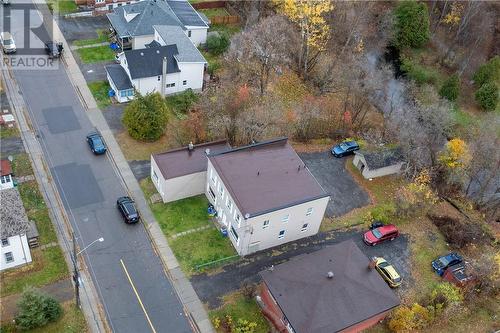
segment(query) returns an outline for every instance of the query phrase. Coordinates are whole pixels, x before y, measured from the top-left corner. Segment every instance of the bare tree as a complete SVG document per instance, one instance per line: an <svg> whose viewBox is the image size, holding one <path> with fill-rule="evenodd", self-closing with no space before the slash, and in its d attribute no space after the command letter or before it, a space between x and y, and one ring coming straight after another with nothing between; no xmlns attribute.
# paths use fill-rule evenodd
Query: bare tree
<svg viewBox="0 0 500 333"><path fill-rule="evenodd" d="M238 34L233 37L228 57L233 59L253 73L258 73L260 94L263 95L268 83L270 74L272 70L278 71L281 66L290 62L288 55L290 43L292 42L294 29L286 18L282 16L276 15L262 20L257 24ZM275 37L279 35L279 40Z"/></svg>

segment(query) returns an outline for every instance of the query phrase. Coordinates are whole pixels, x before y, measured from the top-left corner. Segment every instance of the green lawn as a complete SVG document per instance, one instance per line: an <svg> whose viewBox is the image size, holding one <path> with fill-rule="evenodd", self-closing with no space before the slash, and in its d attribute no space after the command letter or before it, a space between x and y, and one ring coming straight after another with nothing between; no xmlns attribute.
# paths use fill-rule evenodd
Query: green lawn
<svg viewBox="0 0 500 333"><path fill-rule="evenodd" d="M97 103L97 104L100 109L104 109L108 106L111 105L111 100L109 96L108 95L109 89L111 88L108 82L106 81L98 81L94 82L88 83L88 86Z"/></svg>
<svg viewBox="0 0 500 333"><path fill-rule="evenodd" d="M251 323L255 323L257 325L252 332L255 333L265 333L270 332L270 327L268 323L255 300L246 298L240 294L238 293L224 297L224 305L219 309L211 311L209 313L210 318L217 332L224 332L222 329L217 323L222 320L227 316L231 317L233 323L237 325L239 319L245 320ZM236 332L240 332L239 330L235 330ZM241 330L241 332L247 332L242 330Z"/></svg>
<svg viewBox="0 0 500 333"><path fill-rule="evenodd" d="M76 307L72 301L61 304L63 309L63 314L61 318L55 322L51 323L39 328L22 332L37 333L51 333L55 332L68 333L84 333L88 331L84 316L82 311ZM21 331L17 330L13 324L7 324L1 327L1 333L16 333Z"/></svg>
<svg viewBox="0 0 500 333"><path fill-rule="evenodd" d="M49 9L51 9L54 13L65 14L71 13L77 11L78 8L75 2L76 1L60 0L47 0L47 2Z"/></svg>
<svg viewBox="0 0 500 333"><path fill-rule="evenodd" d="M59 246L54 246L43 250L36 248L31 250L32 258L33 262L27 265L0 273L1 283L0 281L1 290L0 295L3 296L22 292L25 287L30 286L39 287L60 280L69 276L69 273L64 258L63 254Z"/></svg>
<svg viewBox="0 0 500 333"><path fill-rule="evenodd" d="M100 29L96 31L97 35L97 38L80 40L76 40L73 44L76 46L82 46L96 44L106 42L108 41L108 31L105 29Z"/></svg>
<svg viewBox="0 0 500 333"><path fill-rule="evenodd" d="M31 175L33 174L33 172L30 159L29 158L28 154L24 153L20 153L22 154L15 155L13 160L12 165L13 172L16 177Z"/></svg>
<svg viewBox="0 0 500 333"><path fill-rule="evenodd" d="M209 229L192 233L169 240L169 243L183 271L189 275L196 271L196 266L232 256L236 255L236 252L228 238L222 236L219 230L212 228Z"/></svg>
<svg viewBox="0 0 500 333"><path fill-rule="evenodd" d="M80 57L83 63L95 63L100 62L111 61L115 59L115 53L109 46L105 45L103 46L93 47L76 49L76 51Z"/></svg>
<svg viewBox="0 0 500 333"><path fill-rule="evenodd" d="M2 139L14 137L19 137L20 135L19 131L16 126L11 127L9 128L2 126L0 128L0 139Z"/></svg>
<svg viewBox="0 0 500 333"><path fill-rule="evenodd" d="M206 15L209 19L216 16L229 16L229 14L226 10L225 8L215 8L211 9L202 9L198 11Z"/></svg>
<svg viewBox="0 0 500 333"><path fill-rule="evenodd" d="M238 24L214 24L210 26L209 31L213 31L224 32L228 34L231 37L242 30L242 27Z"/></svg>

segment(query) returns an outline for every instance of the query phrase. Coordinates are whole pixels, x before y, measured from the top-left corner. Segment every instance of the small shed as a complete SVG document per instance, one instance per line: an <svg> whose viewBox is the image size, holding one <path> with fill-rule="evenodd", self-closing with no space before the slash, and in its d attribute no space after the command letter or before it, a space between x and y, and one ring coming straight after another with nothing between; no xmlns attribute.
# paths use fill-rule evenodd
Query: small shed
<svg viewBox="0 0 500 333"><path fill-rule="evenodd" d="M476 279L471 267L468 263L462 263L464 262L451 266L447 269L443 275L443 279L449 282L454 284L459 287L462 288L466 287L474 283Z"/></svg>
<svg viewBox="0 0 500 333"><path fill-rule="evenodd" d="M175 149L159 154L155 154L151 156L151 178L163 201L166 203L205 193L206 177L208 161L207 157L207 153L221 152L230 148L225 139L196 145L191 144L186 147Z"/></svg>
<svg viewBox="0 0 500 333"><path fill-rule="evenodd" d="M404 163L402 151L399 147L394 149L382 149L374 151L356 151L353 161L354 166L360 170L364 178L368 179L399 173Z"/></svg>
<svg viewBox="0 0 500 333"><path fill-rule="evenodd" d="M9 189L14 187L14 183L11 165L10 161L5 159L1 159L3 160L0 160L0 190Z"/></svg>

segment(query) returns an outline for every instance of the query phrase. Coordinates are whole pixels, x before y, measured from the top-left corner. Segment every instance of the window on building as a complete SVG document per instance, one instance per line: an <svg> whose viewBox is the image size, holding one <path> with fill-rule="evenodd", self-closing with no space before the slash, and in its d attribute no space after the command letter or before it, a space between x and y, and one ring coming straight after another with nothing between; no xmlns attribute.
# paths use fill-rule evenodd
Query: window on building
<svg viewBox="0 0 500 333"><path fill-rule="evenodd" d="M269 227L270 221L269 220L265 220L263 223L262 229L263 228L264 229L268 227Z"/></svg>
<svg viewBox="0 0 500 333"><path fill-rule="evenodd" d="M153 172L153 178L155 182L158 182L158 177L154 169Z"/></svg>
<svg viewBox="0 0 500 333"><path fill-rule="evenodd" d="M168 88L175 87L175 83L168 83L170 84L166 84L166 88Z"/></svg>
<svg viewBox="0 0 500 333"><path fill-rule="evenodd" d="M120 92L120 96L123 97L127 97L128 92L125 90L121 91Z"/></svg>
<svg viewBox="0 0 500 333"><path fill-rule="evenodd" d="M157 76L157 81L160 81L161 80L161 76Z"/></svg>
<svg viewBox="0 0 500 333"><path fill-rule="evenodd" d="M188 37L191 37L192 33L191 30L188 30Z"/></svg>
<svg viewBox="0 0 500 333"><path fill-rule="evenodd" d="M10 175L4 175L6 176L1 176L0 179L2 184L4 184L10 182Z"/></svg>
<svg viewBox="0 0 500 333"><path fill-rule="evenodd" d="M211 187L209 187L209 192L213 199L215 200L215 194Z"/></svg>
<svg viewBox="0 0 500 333"><path fill-rule="evenodd" d="M183 80L183 84L184 86L187 85L187 80Z"/></svg>
<svg viewBox="0 0 500 333"><path fill-rule="evenodd" d="M219 193L221 196L222 198L224 194L224 189L222 185L223 184L219 184Z"/></svg>
<svg viewBox="0 0 500 333"><path fill-rule="evenodd" d="M235 220L238 224L238 226L240 226L241 220L240 214L236 212L235 213Z"/></svg>
<svg viewBox="0 0 500 333"><path fill-rule="evenodd" d="M13 262L14 260L14 258L12 252L9 252L5 253L5 258L7 263Z"/></svg>
<svg viewBox="0 0 500 333"><path fill-rule="evenodd" d="M4 246L9 246L9 242L8 238L4 238L2 239L1 240L1 245Z"/></svg>
<svg viewBox="0 0 500 333"><path fill-rule="evenodd" d="M231 227L231 232L236 241L240 240L239 239L239 237L236 231L232 225Z"/></svg>
<svg viewBox="0 0 500 333"><path fill-rule="evenodd" d="M211 176L211 180L214 184L216 181L216 179L215 174L213 170L213 169L210 170Z"/></svg>
<svg viewBox="0 0 500 333"><path fill-rule="evenodd" d="M229 212L231 212L233 203L232 202L228 197L227 201L228 199L227 203L227 207L229 210Z"/></svg>
<svg viewBox="0 0 500 333"><path fill-rule="evenodd" d="M289 221L289 214L287 214L282 217L282 222L286 223L287 222Z"/></svg>
<svg viewBox="0 0 500 333"><path fill-rule="evenodd" d="M134 90L132 89L130 89L126 92L128 92L127 95L128 96L133 96L134 94Z"/></svg>
<svg viewBox="0 0 500 333"><path fill-rule="evenodd" d="M311 207L307 209L306 216L308 216L312 215L313 211L313 208Z"/></svg>
<svg viewBox="0 0 500 333"><path fill-rule="evenodd" d="M285 232L285 230L282 230L279 232L278 239L280 239L284 238Z"/></svg>
<svg viewBox="0 0 500 333"><path fill-rule="evenodd" d="M304 223L302 226L301 231L302 232L306 231L308 227L308 223Z"/></svg>

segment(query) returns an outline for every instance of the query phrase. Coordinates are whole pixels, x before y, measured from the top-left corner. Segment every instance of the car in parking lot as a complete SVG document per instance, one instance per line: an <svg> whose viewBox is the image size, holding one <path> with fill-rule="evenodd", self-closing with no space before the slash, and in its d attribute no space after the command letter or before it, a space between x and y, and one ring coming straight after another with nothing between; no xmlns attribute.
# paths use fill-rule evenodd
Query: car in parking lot
<svg viewBox="0 0 500 333"><path fill-rule="evenodd" d="M373 246L382 242L389 240L393 240L399 236L399 230L393 224L388 224L368 231L364 233L363 238L365 244Z"/></svg>
<svg viewBox="0 0 500 333"><path fill-rule="evenodd" d="M0 33L0 42L2 49L2 51L6 54L10 53L14 53L17 51L15 43L12 35L8 32L4 32Z"/></svg>
<svg viewBox="0 0 500 333"><path fill-rule="evenodd" d="M345 141L332 147L331 151L334 157L341 157L349 155L355 153L353 152L360 149L360 148L357 142L353 140L348 140L350 141Z"/></svg>
<svg viewBox="0 0 500 333"><path fill-rule="evenodd" d="M454 252L452 252L445 255L439 257L433 261L432 261L431 265L433 269L438 275L443 276L443 275L448 267L453 266L459 264L463 262L463 258L458 254Z"/></svg>
<svg viewBox="0 0 500 333"><path fill-rule="evenodd" d="M117 207L122 215L126 223L130 224L138 222L140 218L134 202L131 198L127 196L124 196L117 199Z"/></svg>
<svg viewBox="0 0 500 333"><path fill-rule="evenodd" d="M86 137L86 140L92 152L97 155L100 155L105 153L107 149L103 139L101 135L100 134L96 132L91 132L93 133L89 133Z"/></svg>
<svg viewBox="0 0 500 333"><path fill-rule="evenodd" d="M375 267L384 280L388 283L390 287L394 288L400 286L402 281L401 277L394 267L385 260L384 258L378 257L379 258L375 258Z"/></svg>

